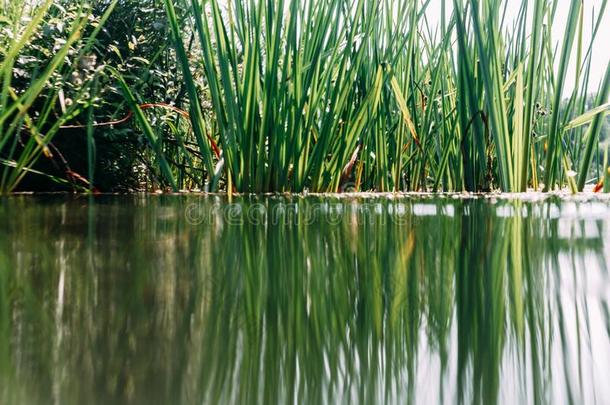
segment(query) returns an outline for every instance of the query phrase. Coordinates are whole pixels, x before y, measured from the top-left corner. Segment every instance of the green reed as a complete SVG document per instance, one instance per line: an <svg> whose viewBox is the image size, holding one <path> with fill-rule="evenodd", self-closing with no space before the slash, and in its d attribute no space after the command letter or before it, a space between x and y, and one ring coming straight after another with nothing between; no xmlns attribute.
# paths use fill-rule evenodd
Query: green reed
<svg viewBox="0 0 610 405"><path fill-rule="evenodd" d="M256 1L190 1L191 20L177 20L173 0L164 0L191 105L193 128L210 181L212 172L210 145L201 134L200 99L210 99L214 113L213 126L224 155L220 167L227 183L244 192L285 191L340 191L346 189L387 191L412 190L478 191L499 188L504 191L523 191L531 187L538 189L542 178L546 189L575 184L573 170L578 166L579 188L590 181L591 154L597 144L597 132L608 110L607 95L602 87L597 100L598 109L589 112L583 109L589 77L592 45L606 9L606 0L592 21L593 38L590 44L583 42L584 18L580 1L572 0L569 21L555 21L556 1L522 2L515 22L504 19L506 1L442 0L443 17L438 27L431 27L427 17L429 1L315 0L300 2L294 0ZM562 108L567 86L565 75L576 49L576 83L566 108ZM189 57L182 35L191 28L199 38L199 56ZM552 24L568 24L564 37L559 39L561 55L553 53ZM577 117L585 125L593 121L590 137L568 123ZM202 65L206 87L197 86L190 71Z"/></svg>
<svg viewBox="0 0 610 405"><path fill-rule="evenodd" d="M187 98L190 126L171 123L169 137L156 130L150 113L143 114L138 103L164 100L142 100L114 74L146 142L157 184L173 189L186 188L247 192L358 191L501 191L552 190L563 186L575 191L600 180L600 134L608 113L609 74L599 87L593 106L588 103L593 48L597 34L606 17L607 0L588 17L581 1L571 0L568 21L556 19L559 0L521 1L515 20L506 19L507 0L442 0L433 6L430 1L400 0L271 0L163 0L179 69L179 92ZM89 54L105 21L112 16L116 0L93 25L87 2L77 2L77 14L64 40L43 71L36 72L25 90L15 90L15 62L62 4L49 0L38 3L22 0L4 6L0 24L9 34L0 39L0 192L11 192L27 174L42 174L36 165L40 158L53 156L51 141L64 124L85 116L89 188L93 187L95 156L95 95L102 70L88 77L77 90L76 102L64 106L57 76L68 82L80 58ZM432 6L442 10L442 18L435 26L428 18ZM561 38L553 38L553 26L566 25ZM575 83L567 83L568 69L576 71ZM584 42L586 30L592 33L591 42Z"/></svg>

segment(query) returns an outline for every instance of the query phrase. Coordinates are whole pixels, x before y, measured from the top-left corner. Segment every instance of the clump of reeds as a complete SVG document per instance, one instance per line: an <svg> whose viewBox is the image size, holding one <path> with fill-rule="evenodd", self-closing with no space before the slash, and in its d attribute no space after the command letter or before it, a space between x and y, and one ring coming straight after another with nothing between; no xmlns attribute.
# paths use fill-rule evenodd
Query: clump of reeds
<svg viewBox="0 0 610 405"><path fill-rule="evenodd" d="M600 137L609 108L610 67L592 105L588 102L593 45L606 14L606 0L587 23L581 0L570 0L568 21L559 21L555 16L560 0L521 1L516 20L506 18L507 0L440 0L441 21L435 26L427 18L431 1L401 0L181 0L163 0L180 71L171 93L186 96L175 104L189 110L169 125L170 137L140 107L142 102L158 105L172 100L144 100L122 79L120 66L107 66L106 73L114 72L118 85L144 136L154 169L148 171L158 186L246 192L334 192L346 190L405 191L501 191L551 190L564 186L576 191L601 180ZM39 3L20 0L5 7L0 19L4 35L0 40L0 192L12 192L26 174L36 172L38 159L53 154L51 141L60 129L76 117L87 138L88 173L78 179L91 191L94 182L96 110L93 101L97 77L94 71L74 87L74 103L63 103L59 77L68 83L82 61L86 60L117 1L110 1L104 14L93 23L86 2L76 3L73 19L44 70L33 72L23 92L13 86L20 55L64 2L48 0ZM556 23L566 27L562 38L552 38ZM570 66L576 70L576 83L566 83ZM586 30L592 33L589 44L583 40Z"/></svg>
<svg viewBox="0 0 610 405"><path fill-rule="evenodd" d="M609 72L599 93L596 110L585 111L592 46L583 42L584 18L582 1L571 0L568 22L554 19L558 1L522 2L516 21L505 20L506 0L440 2L443 17L437 29L431 28L426 13L430 3L410 0L297 0L206 2L190 0L191 22L176 19L174 0L164 0L190 101L193 129L211 185L219 169L229 187L245 192L286 191L340 191L347 185L358 190L396 191L401 190L481 191L496 188L506 191L524 191L529 187L550 189L566 185L582 190L589 179L589 169L607 107ZM191 27L199 38L199 55L189 59L182 33ZM213 128L224 155L217 168L205 132ZM566 24L565 36L559 40L560 54L554 52L553 24ZM215 117L212 124L204 122L200 100L210 99ZM571 95L567 91L566 74L570 63L576 65L577 81ZM205 95L198 87L191 71L201 64L205 74ZM607 1L592 19L593 41L602 22ZM580 126L591 123L587 133Z"/></svg>

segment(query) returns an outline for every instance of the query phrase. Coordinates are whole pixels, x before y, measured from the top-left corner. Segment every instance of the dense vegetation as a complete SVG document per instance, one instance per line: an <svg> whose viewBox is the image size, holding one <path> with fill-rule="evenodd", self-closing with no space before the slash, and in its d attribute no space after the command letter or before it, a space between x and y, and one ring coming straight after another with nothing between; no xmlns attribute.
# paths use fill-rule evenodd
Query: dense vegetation
<svg viewBox="0 0 610 405"><path fill-rule="evenodd" d="M559 0L523 1L516 21L505 18L506 0L439 0L433 5L447 11L437 27L426 16L431 0L228 0L104 0L95 2L59 0L0 0L0 192L62 188L93 191L166 190L334 192L348 190L402 191L524 191L530 188L548 191L562 186L577 191L608 176L603 160L608 130L610 64L602 84L591 83L592 44L601 25L607 23L606 2L591 16L585 16L581 0L570 0L568 22L555 18ZM564 38L552 38L553 24L565 25ZM576 83L566 83L569 65L576 67ZM591 44L583 41L585 30L593 32Z"/></svg>

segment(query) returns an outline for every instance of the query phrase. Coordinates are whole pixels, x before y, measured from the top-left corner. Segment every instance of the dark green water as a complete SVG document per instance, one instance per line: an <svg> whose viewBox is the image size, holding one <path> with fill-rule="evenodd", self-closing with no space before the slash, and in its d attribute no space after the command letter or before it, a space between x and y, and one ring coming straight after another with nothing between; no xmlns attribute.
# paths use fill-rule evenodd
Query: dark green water
<svg viewBox="0 0 610 405"><path fill-rule="evenodd" d="M520 403L610 403L610 279L607 266L610 255L610 202L549 199L534 201L438 198L363 199L299 198L236 199L230 206L223 198L165 197L16 197L0 200L0 404L253 404Z"/></svg>

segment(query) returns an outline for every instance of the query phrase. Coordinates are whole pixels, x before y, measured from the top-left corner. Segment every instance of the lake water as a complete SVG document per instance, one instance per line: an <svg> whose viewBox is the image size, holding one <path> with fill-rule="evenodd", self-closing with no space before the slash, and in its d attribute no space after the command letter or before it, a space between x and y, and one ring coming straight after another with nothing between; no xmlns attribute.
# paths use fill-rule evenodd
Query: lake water
<svg viewBox="0 0 610 405"><path fill-rule="evenodd" d="M610 202L597 199L536 199L437 197L283 197L237 198L181 196L80 197L50 196L0 198L0 404L259 404L522 403L610 403Z"/></svg>

